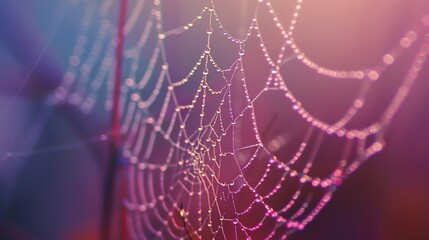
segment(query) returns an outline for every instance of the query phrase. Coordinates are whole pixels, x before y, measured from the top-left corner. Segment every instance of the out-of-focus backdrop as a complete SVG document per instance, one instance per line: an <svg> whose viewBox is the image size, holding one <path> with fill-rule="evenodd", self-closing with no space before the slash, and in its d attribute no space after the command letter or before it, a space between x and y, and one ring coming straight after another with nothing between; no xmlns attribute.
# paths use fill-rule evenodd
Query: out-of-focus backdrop
<svg viewBox="0 0 429 240"><path fill-rule="evenodd" d="M108 120L103 113L86 116L71 107L55 108L44 100L57 86L63 77L83 13L78 0L0 1L0 239L97 239L99 235L104 170L103 160L107 153L105 143L88 141L107 130ZM386 135L386 147L382 152L372 157L338 189L330 203L305 230L291 235L289 239L363 239L372 240L428 239L429 205L429 110L429 66L426 62L414 87L393 121ZM304 1L295 33L296 40L311 58L328 66L347 69L372 66L398 39L400 35L429 11L429 2L422 0L409 1L405 0L325 0L321 1ZM291 88L306 101L310 109L326 119L334 118L337 110L344 108L355 83L345 84L313 74L297 62L291 61L284 70ZM383 109L409 68L413 55L406 53L380 77L380 82L370 94L367 112L369 121ZM190 20L189 16L198 11L202 3L188 0L163 2L164 20L168 29ZM196 33L167 46L169 51L174 53L173 62L179 75L186 71L180 67L190 64L199 53L195 48L200 39ZM226 22L239 33L241 25L248 23L244 6L252 6L251 1L223 1L217 1ZM267 124L274 113L283 110L275 103L279 100L274 96L266 100L267 107L260 114L260 124ZM287 23L296 1L273 1L277 9L283 9L280 19ZM266 77L266 73L259 70L260 60L247 59L254 77ZM286 123L278 120L270 130L268 140L283 130ZM42 152L33 151L69 143L73 146ZM226 51L225 62L230 57ZM240 12L243 19L236 19ZM22 153L13 156L9 153Z"/></svg>

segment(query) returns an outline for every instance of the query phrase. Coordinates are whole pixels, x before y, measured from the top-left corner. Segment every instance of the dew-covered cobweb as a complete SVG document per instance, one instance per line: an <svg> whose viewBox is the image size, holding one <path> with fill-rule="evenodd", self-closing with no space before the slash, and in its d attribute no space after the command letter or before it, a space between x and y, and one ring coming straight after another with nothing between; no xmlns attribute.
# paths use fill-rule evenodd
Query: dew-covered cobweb
<svg viewBox="0 0 429 240"><path fill-rule="evenodd" d="M182 16L180 21L167 23L173 8L181 6L179 1L143 0L129 0L125 25L123 29L124 43L120 106L122 155L127 159L127 196L122 202L127 211L127 229L131 239L247 239L284 239L295 231L304 229L330 201L335 191L349 175L356 171L362 163L385 147L384 136L391 121L406 98L429 52L429 39L425 35L429 25L429 16L416 16L416 23L408 28L372 66L350 70L330 68L311 58L311 49L301 47L294 34L299 27L300 17L305 11L305 0L294 1L293 11L285 13L282 8L268 0L243 1L242 9L225 8L218 0L196 1L191 15ZM72 6L82 10L80 32L70 52L69 65L61 84L49 100L53 105L72 104L86 114L96 111L112 112L118 25L119 1L108 0L78 1ZM352 96L335 119L326 120L307 106L302 94L296 94L288 81L288 67L292 63L313 75L322 75L323 79L307 79L307 83L325 80L334 90L336 83L353 86ZM374 119L364 125L355 124L365 109L368 95L373 87L404 53L413 50L414 58L409 63L408 71L395 82L395 91ZM291 129L288 134L281 132L273 134L270 128L276 120L278 125ZM235 15L234 25L226 22L227 14ZM272 118L265 116L268 112L277 112ZM274 95L275 101L267 100ZM326 157L327 148L331 154Z"/></svg>

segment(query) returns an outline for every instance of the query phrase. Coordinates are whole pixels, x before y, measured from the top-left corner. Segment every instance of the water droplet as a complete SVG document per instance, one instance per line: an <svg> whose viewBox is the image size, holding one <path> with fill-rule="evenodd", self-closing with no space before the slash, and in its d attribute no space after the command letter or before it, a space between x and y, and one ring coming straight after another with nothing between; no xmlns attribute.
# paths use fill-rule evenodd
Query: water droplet
<svg viewBox="0 0 429 240"><path fill-rule="evenodd" d="M411 42L410 39L406 38L408 37L403 37L402 39L401 37L400 44L403 48L407 48L411 46Z"/></svg>
<svg viewBox="0 0 429 240"><path fill-rule="evenodd" d="M385 56L384 54L383 61L384 63L388 65L392 64L394 61L394 59L392 55L388 54L386 54Z"/></svg>
<svg viewBox="0 0 429 240"><path fill-rule="evenodd" d="M214 7L213 3L209 6L208 10L211 12L213 12L215 7Z"/></svg>
<svg viewBox="0 0 429 240"><path fill-rule="evenodd" d="M159 33L158 38L162 40L166 38L166 35L164 34L160 34Z"/></svg>
<svg viewBox="0 0 429 240"><path fill-rule="evenodd" d="M207 46L204 52L207 54L209 54L211 52L211 48L208 46Z"/></svg>
<svg viewBox="0 0 429 240"><path fill-rule="evenodd" d="M379 77L379 75L377 71L372 70L372 72L371 70L368 74L369 79L373 80L377 80Z"/></svg>

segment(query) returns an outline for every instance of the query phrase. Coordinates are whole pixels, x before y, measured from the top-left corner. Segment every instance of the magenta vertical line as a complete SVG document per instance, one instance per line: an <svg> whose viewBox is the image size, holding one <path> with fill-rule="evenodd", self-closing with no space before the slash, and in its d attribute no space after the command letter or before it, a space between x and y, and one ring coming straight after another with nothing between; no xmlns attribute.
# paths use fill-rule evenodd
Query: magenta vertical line
<svg viewBox="0 0 429 240"><path fill-rule="evenodd" d="M112 126L114 146L112 147L116 148L116 161L119 161L120 153L119 149L121 145L120 126L120 121L121 119L119 105L120 107L120 99L122 72L123 58L123 54L125 35L126 14L128 2L128 0L122 0L121 2L118 31L116 53L117 62L116 60L115 78L114 93L113 98L112 121ZM124 206L120 205L120 212L119 216L120 220L120 227L119 232L121 239L128 240L127 231L127 215L126 210ZM119 203L121 203L121 200L126 197L126 185L125 178L123 169L119 169L119 178L120 184L117 185L120 187L119 195L120 199ZM112 192L118 192L117 190Z"/></svg>
<svg viewBox="0 0 429 240"><path fill-rule="evenodd" d="M100 238L104 240L109 239L128 239L127 228L127 213L125 207L121 205L121 200L126 197L126 190L125 173L121 167L121 154L120 149L121 145L120 126L121 119L120 112L120 99L122 80L123 55L125 34L124 29L126 22L126 15L128 3L128 0L121 0L120 4L116 45L116 61L113 94L113 103L111 119L111 126L112 136L110 150L110 157L108 161L105 182L103 199L102 226Z"/></svg>
<svg viewBox="0 0 429 240"><path fill-rule="evenodd" d="M123 55L124 41L124 37L125 33L124 32L126 13L126 9L128 4L128 0L121 0L120 13L118 30L116 52L116 60L115 77L113 98L112 121L112 135L114 143L116 147L120 147L120 113L119 108L121 84L122 72Z"/></svg>

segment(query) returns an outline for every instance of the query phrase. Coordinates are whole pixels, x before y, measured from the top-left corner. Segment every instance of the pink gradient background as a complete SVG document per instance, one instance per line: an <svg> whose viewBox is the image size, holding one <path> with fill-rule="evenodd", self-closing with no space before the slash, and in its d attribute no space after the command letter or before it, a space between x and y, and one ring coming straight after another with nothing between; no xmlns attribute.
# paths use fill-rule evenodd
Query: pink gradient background
<svg viewBox="0 0 429 240"><path fill-rule="evenodd" d="M429 67L427 62L412 91L394 119L386 136L387 145L382 152L372 157L338 189L330 203L304 231L293 234L289 239L335 239L396 240L405 239L422 240L429 239L429 232L426 226L429 222L429 147L429 112L427 106L429 102ZM9 203L0 217L0 239L95 239L98 233L101 174L96 159L104 154L102 145L95 155L89 148L79 152L71 151L56 155L42 157L34 156L22 161L23 166L12 182L2 181L0 192L8 193L13 185L14 190ZM295 34L296 40L309 57L323 65L346 70L374 66L406 30L424 14L429 14L429 2L424 0L379 0L375 1L331 0L327 1L304 1ZM30 50L41 49L38 39L43 43L49 37L46 33L46 21L40 21L24 28L12 18L23 17L29 23L39 18L42 10L50 14L49 5L52 1L44 0L39 4L33 3L34 10L17 2L9 14L3 14L0 20L7 19L0 26L0 62L2 102L6 102L16 90L15 84L22 82L37 54ZM11 148L12 143L20 143L23 129L32 121L31 112L39 109L39 97L53 85L50 80L61 74L66 65L67 53L66 46L71 46L68 36L73 36L73 30L79 19L70 18L52 44L46 57L42 59L38 74L43 77L32 77L14 108L13 112L3 124L1 142L2 150ZM333 80L316 74L295 60L283 66L282 72L289 87L315 115L330 122L334 121L349 105L358 84L354 81ZM282 133L292 138L304 134L304 122L295 116L289 103L279 95L273 94L263 98L262 102L257 104L257 120L259 129L267 129L273 116L277 116L266 135L266 142ZM372 91L361 121L353 122L354 126L363 126L377 119L390 100L399 83L407 71L416 49L409 50L382 75ZM205 28L196 27L190 34L167 41L171 71L181 77L201 52ZM240 35L240 25L249 26L252 15L240 8L243 3L253 10L255 4L250 1L238 1L217 0L218 11L229 29ZM203 3L196 1L185 0L181 1L170 1L164 5L164 19L167 30L186 23L199 12ZM261 87L260 79L265 79L270 69L263 59L257 45L251 41L246 50L245 61L250 88L254 91ZM52 120L60 131L48 130L39 146L48 145L64 139L79 138L64 119L58 117ZM237 47L228 43L220 36L215 36L213 55L226 64L236 58ZM262 15L262 28L269 50L275 53L281 44L280 34L276 34L269 15ZM280 20L284 23L289 22L295 1L275 0L272 5L281 13ZM322 150L318 163L327 162L341 150L333 146ZM10 163L0 162L0 172L4 177L19 168ZM22 34L30 34L32 41L24 41ZM242 138L251 137L244 132ZM21 44L9 44L23 40ZM58 158L65 158L59 163ZM293 144L293 139L287 144Z"/></svg>

